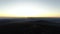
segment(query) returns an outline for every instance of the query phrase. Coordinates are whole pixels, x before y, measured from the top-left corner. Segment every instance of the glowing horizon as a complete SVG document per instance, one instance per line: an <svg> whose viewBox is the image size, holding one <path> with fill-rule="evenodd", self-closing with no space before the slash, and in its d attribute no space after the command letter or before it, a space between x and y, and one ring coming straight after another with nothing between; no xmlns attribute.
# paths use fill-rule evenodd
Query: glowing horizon
<svg viewBox="0 0 60 34"><path fill-rule="evenodd" d="M3 5L2 4L0 9L0 17L60 17L60 10L59 10L60 8L56 8L57 6L56 6L55 5L53 6L53 4L50 4L50 5L43 1L40 1L40 2L36 0L35 2L34 1L31 2L31 1L16 1L14 2L13 0L12 2L7 1L7 2L5 1L2 3ZM5 5L3 6L3 5ZM7 3L8 3L8 4ZM55 7L54 6L55 6Z"/></svg>

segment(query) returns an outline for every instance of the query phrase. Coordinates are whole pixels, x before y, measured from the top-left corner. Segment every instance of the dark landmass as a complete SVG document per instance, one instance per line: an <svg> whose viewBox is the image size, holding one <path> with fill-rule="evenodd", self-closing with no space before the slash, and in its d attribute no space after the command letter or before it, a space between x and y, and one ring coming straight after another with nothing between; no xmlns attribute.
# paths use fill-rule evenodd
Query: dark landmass
<svg viewBox="0 0 60 34"><path fill-rule="evenodd" d="M0 32L11 32L9 33L14 32L15 33L19 32L19 34L58 34L59 33L60 34L60 22L58 24L58 20L59 22L60 20L60 18L26 18L28 19L24 18L26 19L22 18L24 19L20 18L15 18L17 19L0 19L0 24L1 22L0 27Z"/></svg>

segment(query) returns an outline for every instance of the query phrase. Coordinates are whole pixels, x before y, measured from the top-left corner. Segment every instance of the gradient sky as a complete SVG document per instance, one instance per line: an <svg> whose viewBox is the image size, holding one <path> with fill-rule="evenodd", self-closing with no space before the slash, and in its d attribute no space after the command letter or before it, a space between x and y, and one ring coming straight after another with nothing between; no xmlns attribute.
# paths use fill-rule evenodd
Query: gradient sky
<svg viewBox="0 0 60 34"><path fill-rule="evenodd" d="M0 17L9 17L7 16L12 17L60 17L60 0L0 0Z"/></svg>

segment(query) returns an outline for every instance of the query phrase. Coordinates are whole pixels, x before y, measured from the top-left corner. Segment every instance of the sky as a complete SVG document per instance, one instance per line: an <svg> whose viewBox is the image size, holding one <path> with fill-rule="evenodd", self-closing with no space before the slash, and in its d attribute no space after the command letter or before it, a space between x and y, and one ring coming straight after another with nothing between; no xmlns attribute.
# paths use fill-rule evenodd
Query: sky
<svg viewBox="0 0 60 34"><path fill-rule="evenodd" d="M60 0L0 0L0 17L60 17Z"/></svg>

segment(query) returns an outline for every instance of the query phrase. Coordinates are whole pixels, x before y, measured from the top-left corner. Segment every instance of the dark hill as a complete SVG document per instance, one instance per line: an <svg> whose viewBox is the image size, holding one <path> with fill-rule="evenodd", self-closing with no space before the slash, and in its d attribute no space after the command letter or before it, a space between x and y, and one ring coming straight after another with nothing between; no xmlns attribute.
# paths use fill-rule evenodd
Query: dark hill
<svg viewBox="0 0 60 34"><path fill-rule="evenodd" d="M49 21L43 20L38 20L40 21L36 20L38 21L32 21L22 22L18 22L10 23L0 26L0 32L11 32L9 33L14 32L15 33L19 32L19 34L55 34L59 33L60 34L59 30L60 32L60 26L56 26L59 24L56 25L57 24ZM54 23L55 25L53 25Z"/></svg>

